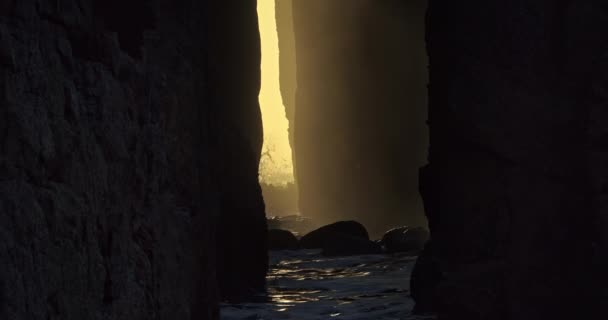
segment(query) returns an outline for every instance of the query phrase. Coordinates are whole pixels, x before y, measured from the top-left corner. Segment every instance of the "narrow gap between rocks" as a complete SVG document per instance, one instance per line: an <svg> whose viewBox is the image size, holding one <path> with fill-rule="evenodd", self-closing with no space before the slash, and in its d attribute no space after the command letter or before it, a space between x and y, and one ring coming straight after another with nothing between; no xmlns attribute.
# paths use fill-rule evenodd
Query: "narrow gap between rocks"
<svg viewBox="0 0 608 320"><path fill-rule="evenodd" d="M223 304L222 319L422 319L426 317L413 314L414 304L410 292L410 279L417 256L429 237L417 188L417 171L424 165L428 140L426 130L426 57L424 49L423 5L406 5L392 0L380 4L370 1L339 7L319 1L289 1L257 0L262 55L260 102L264 132L264 139L259 170L259 180L263 191L269 228L270 269L267 278L267 291L245 302ZM402 38L407 40L405 45L396 45Z"/></svg>

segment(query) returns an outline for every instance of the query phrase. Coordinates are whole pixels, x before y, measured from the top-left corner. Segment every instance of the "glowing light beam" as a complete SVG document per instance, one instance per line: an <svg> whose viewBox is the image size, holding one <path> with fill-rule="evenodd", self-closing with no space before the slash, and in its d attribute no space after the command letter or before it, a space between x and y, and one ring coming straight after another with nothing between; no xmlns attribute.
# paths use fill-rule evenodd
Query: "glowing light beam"
<svg viewBox="0 0 608 320"><path fill-rule="evenodd" d="M264 132L264 141L259 171L260 182L275 185L285 185L294 181L291 145L289 144L288 123L280 91L279 70L279 49L275 9L275 0L258 0L257 10L258 14L262 53L261 71L262 75L261 90L259 96Z"/></svg>

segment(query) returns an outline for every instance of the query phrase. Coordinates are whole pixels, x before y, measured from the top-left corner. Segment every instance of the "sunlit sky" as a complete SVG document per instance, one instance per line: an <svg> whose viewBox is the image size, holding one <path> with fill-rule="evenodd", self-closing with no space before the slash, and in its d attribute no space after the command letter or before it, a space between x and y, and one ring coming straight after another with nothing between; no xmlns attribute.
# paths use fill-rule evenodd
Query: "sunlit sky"
<svg viewBox="0 0 608 320"><path fill-rule="evenodd" d="M261 68L262 74L262 84L259 99L264 129L264 143L260 168L260 182L277 185L286 184L294 181L291 149L288 136L288 121L285 114L285 109L280 92L279 71L279 50L275 11L275 0L258 0L258 15L261 38L262 56Z"/></svg>

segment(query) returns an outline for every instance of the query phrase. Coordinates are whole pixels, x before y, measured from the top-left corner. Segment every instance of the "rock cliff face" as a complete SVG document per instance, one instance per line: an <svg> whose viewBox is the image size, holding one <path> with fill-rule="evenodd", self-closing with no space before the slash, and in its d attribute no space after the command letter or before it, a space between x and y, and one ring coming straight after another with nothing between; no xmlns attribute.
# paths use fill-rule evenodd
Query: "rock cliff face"
<svg viewBox="0 0 608 320"><path fill-rule="evenodd" d="M179 0L122 1L110 0L64 0L60 1L0 0L0 319L217 319L219 291L225 297L263 284L266 263L264 210L256 175L261 143L261 127L257 97L259 82L259 55L255 1L224 1L208 5L207 1ZM233 230L223 221L228 216L245 220L248 230ZM215 265L238 276L237 283L229 283Z"/></svg>
<svg viewBox="0 0 608 320"><path fill-rule="evenodd" d="M219 170L214 176L219 177L218 185L220 189L219 202L221 212L219 225L218 240L219 255L218 266L220 286L222 297L226 299L237 299L251 294L252 289L256 290L263 289L268 265L267 240L267 229L264 204L258 180L258 167L263 140L261 118L258 97L260 86L260 41L257 21L256 0L230 0L226 1L209 1L208 18L210 22L210 68L211 80L208 84L215 111L213 130L216 134L215 142L219 157L210 157L217 160L213 166Z"/></svg>
<svg viewBox="0 0 608 320"><path fill-rule="evenodd" d="M297 166L296 162L294 140L296 92L297 86L297 76L296 72L297 68L296 51L294 25L294 17L293 0L275 0L275 7L280 56L280 79L281 93L286 112L286 116L289 122L289 140L292 147L294 166ZM295 175L298 170L294 170Z"/></svg>
<svg viewBox="0 0 608 320"><path fill-rule="evenodd" d="M605 196L605 170L598 165L605 160L605 108L598 108L606 103L606 43L599 30L606 30L608 15L605 5L592 1L513 1L501 3L481 1L460 2L432 0L429 7L427 37L430 66L430 165L421 171L421 189L432 234L432 245L427 247L425 262L434 261L442 276L434 290L427 297L436 302L436 308L445 319L538 319L577 318L594 319L592 307L599 297L590 282L591 276L597 284L603 278L591 270L592 242L596 242L600 259L605 255Z"/></svg>
<svg viewBox="0 0 608 320"><path fill-rule="evenodd" d="M424 224L422 205L418 195L417 182L418 168L425 163L427 142L426 129L426 55L424 49L424 1L322 0L294 0L293 5L297 70L297 90L295 112L295 151L302 213L326 222L344 219L354 219L364 222L373 234L378 234L397 224Z"/></svg>

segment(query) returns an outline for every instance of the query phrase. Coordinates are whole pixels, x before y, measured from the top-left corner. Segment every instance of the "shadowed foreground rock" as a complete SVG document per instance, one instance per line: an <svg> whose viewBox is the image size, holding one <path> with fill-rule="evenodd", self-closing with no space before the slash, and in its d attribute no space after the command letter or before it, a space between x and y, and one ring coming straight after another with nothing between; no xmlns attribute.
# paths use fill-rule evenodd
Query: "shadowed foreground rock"
<svg viewBox="0 0 608 320"><path fill-rule="evenodd" d="M0 319L65 320L218 319L217 250L226 253L223 257L250 255L246 264L229 259L223 264L240 281L236 288L263 285L266 262L266 232L263 205L257 179L261 126L256 91L259 85L255 1L221 1L208 8L209 1L171 0L88 0L60 1L0 0ZM249 233L224 247L216 248L217 219L227 214L237 215L241 221L259 221L248 225ZM211 24L209 16L215 14L223 21ZM211 39L232 39L221 46ZM232 9L240 15L227 15Z"/></svg>
<svg viewBox="0 0 608 320"><path fill-rule="evenodd" d="M208 155L215 171L213 178L219 191L218 198L220 212L217 233L218 248L217 252L217 278L219 282L220 294L222 300L241 299L256 291L264 290L265 278L268 267L267 232L267 224L261 188L258 181L258 168L263 140L261 117L258 99L260 87L260 63L261 59L256 0L223 0L221 1L204 1L207 6L206 14L209 30L206 35L209 42L209 81L205 81L210 99L214 106L212 116L206 123L213 128L213 141L217 157L212 154Z"/></svg>
<svg viewBox="0 0 608 320"><path fill-rule="evenodd" d="M608 25L608 8L601 1L465 1L431 0L427 17L427 44L430 61L429 118L431 141L428 166L421 171L420 187L432 236L432 251L427 245L411 284L427 282L419 288L436 288L429 293L441 319L537 320L542 319L606 319L605 295L599 294L594 283L604 280L592 271L592 242L596 241L607 252L606 199L608 195L606 167L607 152L606 135L608 72L606 32ZM442 277L430 281L426 280L429 262L435 265ZM593 308L603 304L600 313Z"/></svg>

